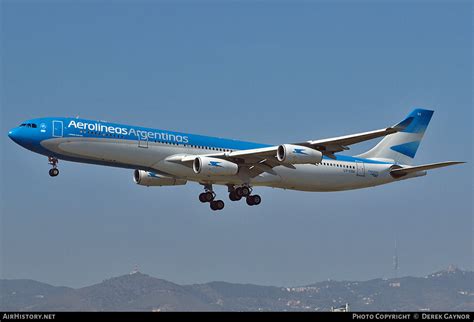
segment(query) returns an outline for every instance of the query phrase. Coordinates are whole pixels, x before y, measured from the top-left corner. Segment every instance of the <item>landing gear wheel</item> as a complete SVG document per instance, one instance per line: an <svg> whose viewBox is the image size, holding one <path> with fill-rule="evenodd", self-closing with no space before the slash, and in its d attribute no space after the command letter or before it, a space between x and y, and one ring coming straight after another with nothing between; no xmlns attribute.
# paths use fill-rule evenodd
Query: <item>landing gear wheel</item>
<svg viewBox="0 0 474 322"><path fill-rule="evenodd" d="M241 188L242 192L242 196L247 197L245 196L249 196L251 191L250 190L248 187L245 186Z"/></svg>
<svg viewBox="0 0 474 322"><path fill-rule="evenodd" d="M241 197L240 198L244 196L243 194L243 190L242 187L239 187L235 189L235 193L237 197Z"/></svg>
<svg viewBox="0 0 474 322"><path fill-rule="evenodd" d="M221 210L223 209L225 204L224 203L222 200L217 200L215 201L211 201L210 204L210 208L215 211L216 210Z"/></svg>
<svg viewBox="0 0 474 322"><path fill-rule="evenodd" d="M206 193L201 193L200 195L199 193L199 198L200 202L204 203L207 202L206 197Z"/></svg>
<svg viewBox="0 0 474 322"><path fill-rule="evenodd" d="M55 177L59 174L59 170L57 169L57 165L59 161L56 157L48 156L48 163L53 167L49 170L49 174L51 177Z"/></svg>
<svg viewBox="0 0 474 322"><path fill-rule="evenodd" d="M238 194L234 191L233 191L229 193L229 199L232 201L237 201L241 200L242 197L237 195Z"/></svg>
<svg viewBox="0 0 474 322"><path fill-rule="evenodd" d="M49 170L49 174L51 177L55 177L58 176L59 172L60 171L56 168L53 168Z"/></svg>
<svg viewBox="0 0 474 322"><path fill-rule="evenodd" d="M253 201L253 205L259 205L261 202L261 197L258 195L254 195L253 197L252 195Z"/></svg>
<svg viewBox="0 0 474 322"><path fill-rule="evenodd" d="M215 196L215 194L213 192L207 191L208 192L204 192L199 195L199 200L203 203L210 202L214 200Z"/></svg>
<svg viewBox="0 0 474 322"><path fill-rule="evenodd" d="M246 202L249 206L253 206L255 204L254 201L254 197L252 196L247 196L246 198Z"/></svg>
<svg viewBox="0 0 474 322"><path fill-rule="evenodd" d="M204 196L206 202L212 202L214 200L215 196L215 194L209 191L207 192L204 193L205 198Z"/></svg>

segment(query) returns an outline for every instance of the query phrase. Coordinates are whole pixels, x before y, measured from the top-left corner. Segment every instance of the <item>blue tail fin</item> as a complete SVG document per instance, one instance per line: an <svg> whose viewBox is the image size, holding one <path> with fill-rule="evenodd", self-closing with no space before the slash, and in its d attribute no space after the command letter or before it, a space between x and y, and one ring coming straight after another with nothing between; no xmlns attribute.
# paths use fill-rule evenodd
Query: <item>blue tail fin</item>
<svg viewBox="0 0 474 322"><path fill-rule="evenodd" d="M400 123L401 124L407 120L413 118L411 122L404 130L387 136L372 149L358 156L362 158L371 158L389 160L397 163L411 165L415 156L417 150L432 116L434 111L418 108L416 108L409 114L405 120Z"/></svg>

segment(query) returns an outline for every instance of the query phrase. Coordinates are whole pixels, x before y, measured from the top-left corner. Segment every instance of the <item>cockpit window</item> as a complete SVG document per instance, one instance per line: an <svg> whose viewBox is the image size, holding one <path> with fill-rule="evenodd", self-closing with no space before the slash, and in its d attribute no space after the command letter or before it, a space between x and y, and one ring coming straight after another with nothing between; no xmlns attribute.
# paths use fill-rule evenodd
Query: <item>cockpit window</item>
<svg viewBox="0 0 474 322"><path fill-rule="evenodd" d="M19 125L21 126L19 127L24 127L37 128L37 124L31 123L23 123Z"/></svg>

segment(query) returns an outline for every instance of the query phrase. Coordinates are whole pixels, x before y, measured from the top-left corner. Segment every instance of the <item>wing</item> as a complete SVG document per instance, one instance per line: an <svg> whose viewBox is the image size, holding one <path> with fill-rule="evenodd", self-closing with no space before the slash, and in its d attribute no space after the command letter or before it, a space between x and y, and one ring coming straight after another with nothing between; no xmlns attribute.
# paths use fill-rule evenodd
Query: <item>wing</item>
<svg viewBox="0 0 474 322"><path fill-rule="evenodd" d="M242 168L247 168L249 172L249 177L254 177L264 172L275 174L272 168L279 165L285 166L291 168L296 168L292 165L279 162L276 157L278 146L271 146L269 147L236 151L232 152L206 154L200 156L205 156L219 158L228 160L238 164ZM383 129L327 139L308 141L300 143L293 143L293 145L303 146L318 150L330 158L335 158L334 153L349 149L348 146L354 144L395 133L404 130L412 121L414 117L409 117L394 126ZM191 167L196 155L176 155L166 159L167 161L174 162L183 163Z"/></svg>
<svg viewBox="0 0 474 322"><path fill-rule="evenodd" d="M401 122L391 127L383 129L355 134L331 138L319 140L309 141L299 143L295 143L295 145L299 145L309 147L316 149L320 151L325 155L329 157L334 159L334 153L340 152L344 150L348 150L350 145L377 138L381 137L398 132L402 131L413 121L413 117L408 117Z"/></svg>
<svg viewBox="0 0 474 322"><path fill-rule="evenodd" d="M237 163L240 167L248 169L250 177L254 177L263 172L267 172L271 174L277 174L271 169L274 167L281 164L276 158L276 153L279 146L271 146L269 147L236 151L232 152L218 153L201 155L199 156L204 156L218 158L228 160L232 162ZM185 156L172 156L166 159L167 161L183 163L191 167L192 163L197 155L187 155ZM288 167L295 168L291 165L284 165Z"/></svg>

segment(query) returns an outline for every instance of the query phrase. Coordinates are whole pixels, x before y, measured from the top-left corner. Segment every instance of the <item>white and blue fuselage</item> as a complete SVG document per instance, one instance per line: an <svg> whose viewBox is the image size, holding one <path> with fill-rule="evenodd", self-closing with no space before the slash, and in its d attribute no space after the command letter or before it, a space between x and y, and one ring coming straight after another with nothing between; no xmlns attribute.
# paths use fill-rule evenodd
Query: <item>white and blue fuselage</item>
<svg viewBox="0 0 474 322"><path fill-rule="evenodd" d="M324 156L320 163L312 164L297 164L290 167L283 165L274 167L272 173L264 172L252 178L240 177L239 175L210 177L196 174L191 167L168 160L169 157L180 155L205 155L222 152L229 152L270 147L271 145L177 132L83 119L59 118L43 118L28 120L20 126L11 130L9 136L17 143L34 152L64 160L85 163L144 170L196 182L213 184L234 185L249 184L255 186L264 186L307 191L333 191L363 188L387 183L397 180L390 175L390 170L395 163L341 155L335 155L334 159Z"/></svg>
<svg viewBox="0 0 474 322"><path fill-rule="evenodd" d="M426 175L426 170L461 163L452 161L416 166L410 166L434 111L423 109L415 109L401 122L394 126L378 130L333 138L291 144L271 145L134 126L75 118L40 118L28 120L9 132L9 138L25 148L48 157L52 168L49 173L53 177L58 175L57 163L59 159L76 162L134 169L134 181L138 184L148 186L183 185L189 180L204 185L205 192L199 195L200 202L209 202L212 210L221 210L224 206L223 200L214 200L216 196L212 188L213 184L228 186L230 200L235 201L245 197L248 205L258 205L261 201L260 195L252 195L252 187L260 186L307 191L338 191L370 187L401 180ZM378 137L384 137L374 148L356 157L340 155L348 146Z"/></svg>

